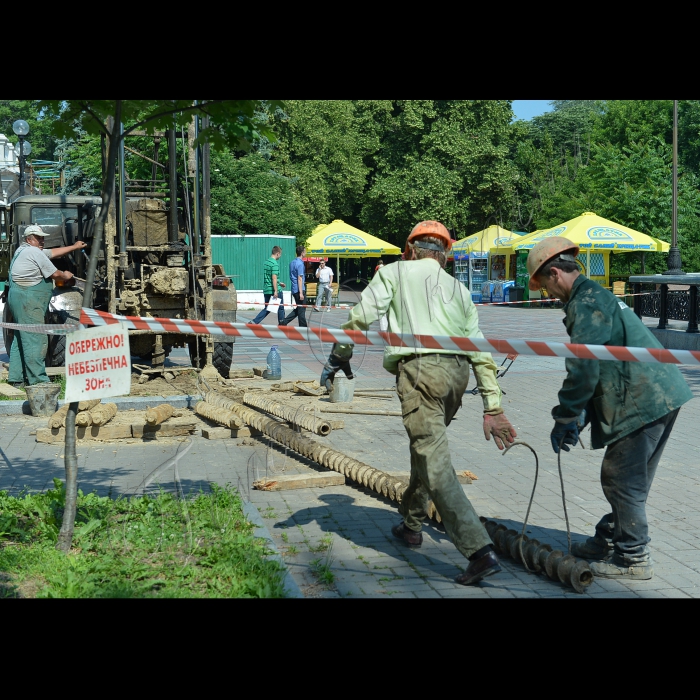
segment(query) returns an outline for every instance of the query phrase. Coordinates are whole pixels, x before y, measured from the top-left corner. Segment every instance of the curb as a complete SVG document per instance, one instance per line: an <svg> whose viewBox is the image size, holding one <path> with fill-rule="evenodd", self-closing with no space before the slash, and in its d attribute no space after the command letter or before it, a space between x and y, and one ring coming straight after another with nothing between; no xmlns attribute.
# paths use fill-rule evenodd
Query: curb
<svg viewBox="0 0 700 700"><path fill-rule="evenodd" d="M279 552L269 531L255 505L250 502L243 502L243 511L248 520L256 526L254 536L267 540L268 547L276 553L269 558L280 563L286 572L284 578L283 584L285 592L289 598L304 598L304 595L288 569Z"/></svg>
<svg viewBox="0 0 700 700"><path fill-rule="evenodd" d="M175 408L194 408L195 404L199 401L198 397L187 395L175 395L167 397L158 396L136 397L127 397L115 398L108 401L116 404L118 409L123 410L131 408L137 409L155 405L162 403L169 403ZM14 400L0 401L0 415L31 415L28 401ZM59 407L66 403L61 399L58 403Z"/></svg>

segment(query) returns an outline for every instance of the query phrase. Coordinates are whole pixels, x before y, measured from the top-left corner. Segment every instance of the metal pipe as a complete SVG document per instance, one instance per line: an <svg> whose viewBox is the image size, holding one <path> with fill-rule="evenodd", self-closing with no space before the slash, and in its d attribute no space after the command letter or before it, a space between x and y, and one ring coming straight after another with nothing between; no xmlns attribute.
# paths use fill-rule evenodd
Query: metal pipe
<svg viewBox="0 0 700 700"><path fill-rule="evenodd" d="M120 219L119 242L119 250L120 254L126 254L126 207L125 203L126 195L126 175L125 171L124 132L124 128L123 123L120 123L120 136L118 156L119 178L119 215ZM126 257L123 255L120 259L120 267L123 269L126 265Z"/></svg>
<svg viewBox="0 0 700 700"><path fill-rule="evenodd" d="M508 530L503 524L481 517L480 519L490 536L498 553L509 556L524 565L529 572L540 573L543 569L549 578L574 588L578 593L582 593L593 583L594 577L588 562L584 560L580 560L559 550L553 550L550 544L541 544L538 540L529 538L514 530Z"/></svg>
<svg viewBox="0 0 700 700"><path fill-rule="evenodd" d="M662 274L669 275L682 275L687 274L681 269L682 265L680 251L677 245L677 232L678 214L677 201L678 163L678 100L673 100L673 145L672 168L672 241L668 256L667 264L669 268Z"/></svg>
<svg viewBox="0 0 700 700"><path fill-rule="evenodd" d="M194 152L195 168L193 182L194 236L196 243L192 242L193 252L201 253L201 212L200 189L200 170L201 166L200 153L200 148L198 145L193 148ZM194 124L194 134L195 142L199 135L199 118L196 114L193 118Z"/></svg>
<svg viewBox="0 0 700 700"><path fill-rule="evenodd" d="M253 392L246 392L243 397L243 403L247 405L260 409L279 417L301 427L323 436L328 436L331 432L331 428L330 423L322 419L318 419L311 414L304 411L302 406L294 406L276 401Z"/></svg>
<svg viewBox="0 0 700 700"><path fill-rule="evenodd" d="M166 131L168 146L168 165L169 187L170 200L169 204L168 233L168 238L170 243L177 243L179 239L178 235L179 231L177 207L177 162L176 133L174 129Z"/></svg>
<svg viewBox="0 0 700 700"><path fill-rule="evenodd" d="M321 465L340 473L348 478L392 500L400 502L408 485L407 481L390 475L301 434L296 432L279 422L243 405L221 397L248 424L264 433L278 442ZM217 392L207 392L205 396L207 400Z"/></svg>
<svg viewBox="0 0 700 700"><path fill-rule="evenodd" d="M394 416L401 416L403 415L401 411L394 411L378 409L359 409L347 407L324 405L321 410L325 413L335 413L354 414L371 415Z"/></svg>
<svg viewBox="0 0 700 700"><path fill-rule="evenodd" d="M19 136L19 195L20 197L24 196L25 192L25 173L24 140L24 136Z"/></svg>
<svg viewBox="0 0 700 700"><path fill-rule="evenodd" d="M678 100L673 100L673 144L672 167L673 188L672 193L672 247L677 247L677 227L678 219L677 198L678 194L677 190L678 172Z"/></svg>

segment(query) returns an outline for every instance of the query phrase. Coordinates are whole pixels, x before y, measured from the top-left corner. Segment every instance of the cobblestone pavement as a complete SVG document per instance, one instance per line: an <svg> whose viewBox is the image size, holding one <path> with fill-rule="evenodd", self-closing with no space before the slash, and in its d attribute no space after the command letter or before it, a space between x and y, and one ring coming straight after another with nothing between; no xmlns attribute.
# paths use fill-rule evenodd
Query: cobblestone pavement
<svg viewBox="0 0 700 700"><path fill-rule="evenodd" d="M177 465L185 491L206 489L209 482L231 483L258 507L296 581L308 597L512 598L529 597L582 597L543 576L529 574L510 558L502 558L503 571L474 587L462 587L452 581L467 564L440 528L425 524L423 548L411 551L391 536L390 527L399 521L396 504L350 482L343 486L275 492L258 492L249 487L255 478L274 472L324 471L272 444L266 439L209 441L194 436L193 445ZM656 575L652 580L626 583L597 579L583 597L700 597L700 541L695 529L700 523L700 477L697 454L700 438L695 428L700 412L698 397L683 406L659 467L647 507ZM564 376L564 359L519 356L501 382L505 411L523 439L539 452L540 476L527 534L566 550L566 533L556 461L549 442L550 411ZM474 383L473 377L462 407L447 432L457 473L470 469L479 479L463 487L478 513L520 530L527 507L534 477L534 459L527 448L515 448L504 456L483 437L480 398L469 393ZM167 442L79 446L80 489L112 494L135 493L146 477L188 444L174 440ZM45 420L4 415L0 437L0 489L45 489L53 477L64 478L62 448L36 443L30 432ZM346 427L320 439L375 467L397 475L409 474L408 440L399 417L344 415ZM603 451L589 451L589 431L582 436L587 449L576 448L562 457L569 517L574 541L586 538L607 508L598 477ZM480 307L481 329L487 337L567 341L560 310ZM284 379L317 378L330 349L327 345L280 341ZM353 363L358 375L357 387L392 387L394 378L381 368L382 352L358 348ZM244 339L236 344L235 365L242 368L264 364L270 341ZM337 310L309 314L312 324L338 325L347 318L347 310ZM700 369L681 368L696 396L700 396ZM153 482L172 489L173 469L169 467ZM326 565L335 579L328 585L319 579ZM398 399L377 401L384 407L398 408ZM240 311L240 320L252 319L254 312ZM176 352L170 359L185 362ZM499 365L504 356L494 356Z"/></svg>

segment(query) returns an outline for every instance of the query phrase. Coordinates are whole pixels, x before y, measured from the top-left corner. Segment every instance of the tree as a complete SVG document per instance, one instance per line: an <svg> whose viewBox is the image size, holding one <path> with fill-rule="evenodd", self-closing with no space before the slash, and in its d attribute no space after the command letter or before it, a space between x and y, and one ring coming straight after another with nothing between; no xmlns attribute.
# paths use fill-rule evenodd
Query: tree
<svg viewBox="0 0 700 700"><path fill-rule="evenodd" d="M507 223L510 228L527 231L547 228L577 216L589 208L587 192L586 167L590 161L594 124L605 106L604 101L588 100L558 100L550 102L554 108L551 112L533 118L530 122L520 121L512 125L510 153L518 173Z"/></svg>
<svg viewBox="0 0 700 700"><path fill-rule="evenodd" d="M671 242L672 188L672 149L660 136L644 142L632 143L628 146L596 145L589 171L591 209L600 215L667 242ZM686 269L700 269L700 202L699 181L694 173L680 171L678 182L678 242ZM648 259L648 272L659 273L667 268L665 256L651 255ZM623 265L632 263L630 258L617 255L611 258L613 264L621 271Z"/></svg>
<svg viewBox="0 0 700 700"><path fill-rule="evenodd" d="M303 210L314 222L328 223L335 218L353 219L360 208L372 165L367 161L378 146L378 139L371 115L382 110L382 102L360 101L359 105L350 100L287 100L284 111L274 115L272 123L279 138L278 146L271 154L271 161L276 171L289 178Z"/></svg>
<svg viewBox="0 0 700 700"><path fill-rule="evenodd" d="M492 222L500 222L505 208L509 207L511 191L517 172L508 158L509 148L508 137L512 115L511 100L398 100L392 102L392 111L375 158L376 165L361 213L362 223L388 240L401 244L414 224L421 219L437 218L463 236Z"/></svg>
<svg viewBox="0 0 700 700"><path fill-rule="evenodd" d="M276 172L264 156L256 152L237 159L229 150L212 153L212 186L211 191L212 209L211 220L212 232L220 235L233 234L245 235L249 234L292 235L303 241L313 229L315 223L304 213L292 190L292 185L288 178Z"/></svg>
<svg viewBox="0 0 700 700"><path fill-rule="evenodd" d="M74 138L62 138L58 140L54 154L54 158L59 162L59 167L64 173L64 184L58 193L69 195L96 195L100 194L102 177L101 168L101 150L99 137L89 135L83 132Z"/></svg>
<svg viewBox="0 0 700 700"><path fill-rule="evenodd" d="M11 127L18 118L27 121L30 127L30 131L27 138L32 147L31 160L52 160L56 142L56 138L52 130L52 121L44 117L39 100L0 100L0 133L4 134L13 143L17 144L18 138Z"/></svg>
<svg viewBox="0 0 700 700"><path fill-rule="evenodd" d="M101 249L105 225L114 187L115 171L120 143L127 134L140 129L152 134L155 130L187 125L193 113L209 117L209 125L200 132L198 141L211 143L218 148L226 147L248 150L253 142L261 134L274 141L274 133L264 124L255 123L255 114L267 107L259 100L162 100L42 100L38 106L45 118L50 118L54 134L59 138L71 138L77 130L95 136L104 135L108 140L105 170L102 181L102 207L95 223L91 260L88 267L84 296L87 304L91 303L98 254ZM66 503L57 548L67 552L71 548L77 495L77 460L75 452L75 418L78 402L71 402L66 418L65 466L66 470ZM267 105L273 108L282 106L281 101L268 101Z"/></svg>

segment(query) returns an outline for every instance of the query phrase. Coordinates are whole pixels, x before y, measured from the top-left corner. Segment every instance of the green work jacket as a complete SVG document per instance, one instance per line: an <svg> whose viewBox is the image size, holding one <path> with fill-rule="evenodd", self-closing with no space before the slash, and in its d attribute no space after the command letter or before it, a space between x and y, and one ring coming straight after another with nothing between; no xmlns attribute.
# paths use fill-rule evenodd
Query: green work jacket
<svg viewBox="0 0 700 700"><path fill-rule="evenodd" d="M676 365L637 362L566 359L567 376L558 395L560 405L551 412L555 418L576 417L586 407L591 421L591 444L594 449L603 448L676 409L694 397ZM572 343L636 347L659 348L663 347L650 331L626 304L595 282L581 275L574 282L570 299L564 307L566 329Z"/></svg>

